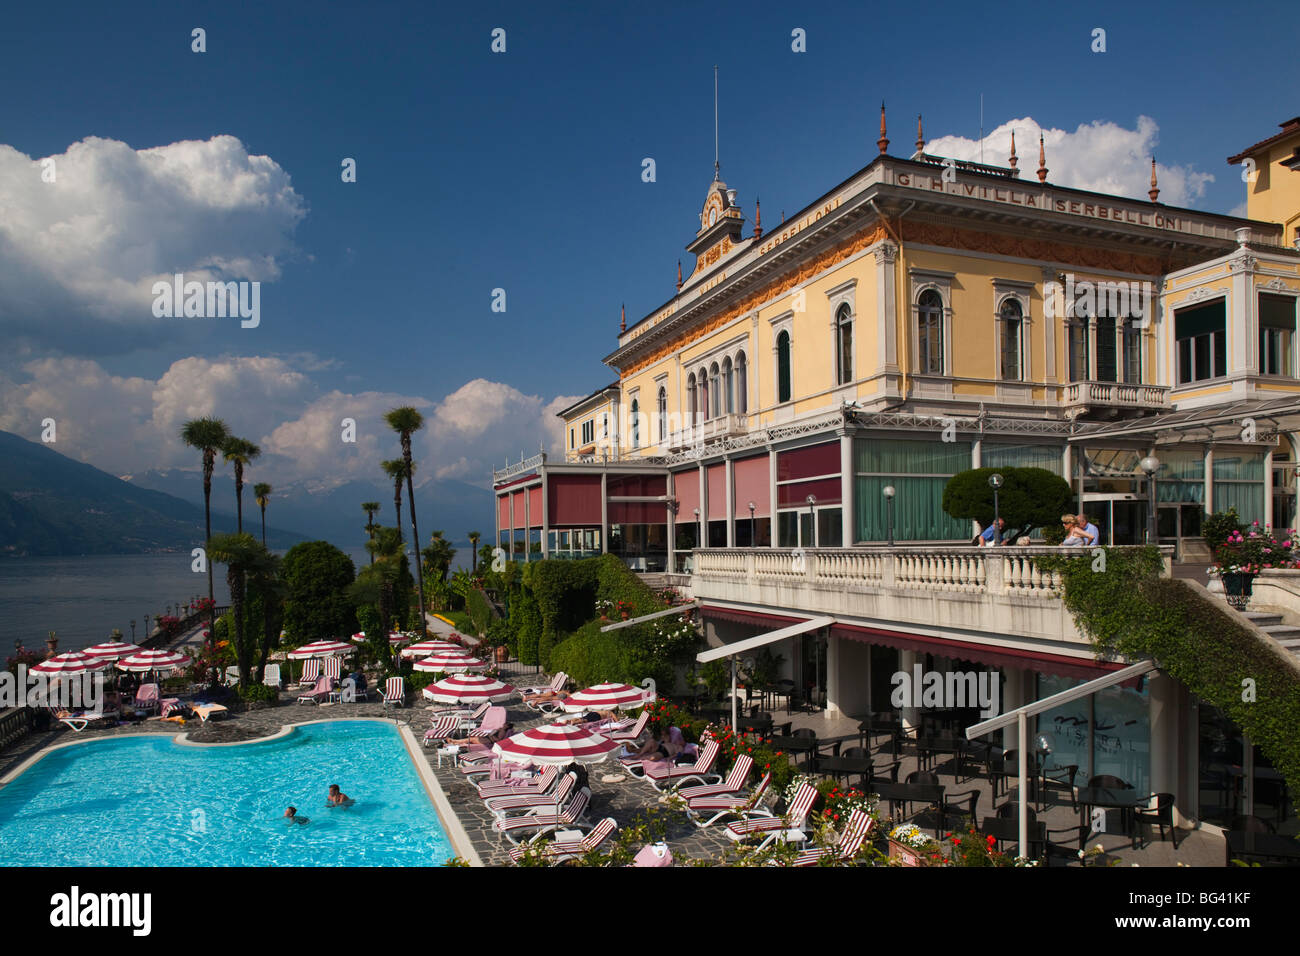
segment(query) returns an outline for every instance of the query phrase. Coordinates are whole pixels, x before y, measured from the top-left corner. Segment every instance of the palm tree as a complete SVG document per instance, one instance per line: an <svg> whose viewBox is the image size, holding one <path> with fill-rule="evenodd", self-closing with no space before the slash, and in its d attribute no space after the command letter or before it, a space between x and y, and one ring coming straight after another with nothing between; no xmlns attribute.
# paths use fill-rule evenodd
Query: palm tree
<svg viewBox="0 0 1300 956"><path fill-rule="evenodd" d="M373 520L374 516L381 508L380 502L363 502L361 506L367 515L367 522L366 529L368 533L368 538L373 539L375 526ZM369 563L374 564L374 554L371 554Z"/></svg>
<svg viewBox="0 0 1300 956"><path fill-rule="evenodd" d="M418 633L422 638L426 632L427 625L425 616L426 608L423 583L423 570L420 566L419 541L418 527L413 492L413 478L414 464L412 458L411 436L415 432L423 428L425 423L423 415L411 406L402 406L389 411L385 416L386 423L399 435L403 454L403 459L407 466L406 482L407 486L409 508L413 531L413 543L416 549L416 578L419 600L419 626Z"/></svg>
<svg viewBox="0 0 1300 956"><path fill-rule="evenodd" d="M250 441L231 435L222 446L223 457L225 462L234 464L235 483L237 499L237 533L242 533L242 489L244 485L243 476L245 466L261 454L261 449Z"/></svg>
<svg viewBox="0 0 1300 956"><path fill-rule="evenodd" d="M187 446L201 450L202 455L203 481L205 504L205 540L212 538L210 514L211 481L216 455L230 437L229 429L223 421L213 418L201 418L188 421L181 428L180 437ZM215 631L215 612L212 569L210 560L207 565L209 612L209 639Z"/></svg>
<svg viewBox="0 0 1300 956"><path fill-rule="evenodd" d="M394 481L394 500L396 516L396 527L400 540L401 536L401 517L402 485L406 478L408 465L403 459L382 461L381 467L389 478Z"/></svg>
<svg viewBox="0 0 1300 956"><path fill-rule="evenodd" d="M230 591L235 630L235 643L241 688L248 685L252 660L252 642L247 639L244 615L247 579L250 574L261 575L270 562L270 556L264 547L250 534L239 532L233 534L221 534L207 540L207 548L210 560L228 565L227 580Z"/></svg>
<svg viewBox="0 0 1300 956"><path fill-rule="evenodd" d="M468 538L471 544L472 554L472 565L471 574L476 574L477 566L477 559L478 543L481 538L481 532L475 531L468 532Z"/></svg>
<svg viewBox="0 0 1300 956"><path fill-rule="evenodd" d="M265 512L273 490L272 485L264 482L254 484L254 497L261 510L262 538L262 543L264 547L266 543Z"/></svg>

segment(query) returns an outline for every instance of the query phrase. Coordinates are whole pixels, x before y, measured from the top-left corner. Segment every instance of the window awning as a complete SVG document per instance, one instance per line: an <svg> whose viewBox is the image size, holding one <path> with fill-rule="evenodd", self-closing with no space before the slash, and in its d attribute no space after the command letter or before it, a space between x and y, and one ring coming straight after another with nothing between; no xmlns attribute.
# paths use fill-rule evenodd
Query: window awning
<svg viewBox="0 0 1300 956"><path fill-rule="evenodd" d="M798 623L807 619L806 617L778 615L746 608L727 607L710 604L701 604L701 612L704 617L766 627L783 626Z"/></svg>
<svg viewBox="0 0 1300 956"><path fill-rule="evenodd" d="M707 663L714 660L723 659L746 653L766 645L794 637L834 624L834 617L813 617L763 634L699 653L696 659L699 663Z"/></svg>
<svg viewBox="0 0 1300 956"><path fill-rule="evenodd" d="M1215 406L1165 412L1130 420L1081 424L1067 440L1076 444L1118 439L1142 439L1158 445L1203 441L1241 442L1243 438L1243 422L1248 418L1254 420L1257 440L1265 440L1279 432L1300 431L1300 396L1292 395L1275 399L1248 399Z"/></svg>

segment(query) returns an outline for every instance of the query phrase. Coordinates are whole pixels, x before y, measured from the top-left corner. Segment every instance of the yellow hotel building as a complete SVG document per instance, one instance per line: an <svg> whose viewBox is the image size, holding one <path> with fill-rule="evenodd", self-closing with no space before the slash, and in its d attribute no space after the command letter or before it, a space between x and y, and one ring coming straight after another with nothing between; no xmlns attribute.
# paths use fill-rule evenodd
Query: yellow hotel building
<svg viewBox="0 0 1300 956"><path fill-rule="evenodd" d="M1157 456L1158 537L1195 555L1202 515L1234 506L1244 520L1289 527L1295 520L1297 445L1288 425L1300 403L1296 337L1300 274L1300 118L1229 160L1249 181L1248 220L1163 205L1154 173L1147 202L1054 186L1040 140L1035 170L1022 169L1013 145L1005 167L949 160L926 153L921 135L907 158L890 153L882 108L879 156L771 231L744 214L737 193L714 173L688 250L696 260L671 299L638 321L622 323L615 349L603 359L619 379L564 411L566 452L563 462L541 455L495 472L499 543L511 553L568 556L612 551L638 570L687 570L693 547L837 547L886 540L885 486L894 486L893 538L906 543L969 541L971 526L947 517L938 506L947 477L971 467L1035 465L1070 479L1105 544L1138 543L1147 537L1148 484L1137 462Z"/></svg>

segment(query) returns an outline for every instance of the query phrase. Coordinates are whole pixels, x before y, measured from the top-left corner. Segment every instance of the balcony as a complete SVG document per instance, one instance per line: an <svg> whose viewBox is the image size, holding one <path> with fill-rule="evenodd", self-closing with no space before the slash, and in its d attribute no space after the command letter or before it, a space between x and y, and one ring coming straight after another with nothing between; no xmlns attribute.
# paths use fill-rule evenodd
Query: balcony
<svg viewBox="0 0 1300 956"><path fill-rule="evenodd" d="M668 443L669 453L680 451L690 447L731 437L738 437L748 433L748 416L743 414L726 414L670 433Z"/></svg>
<svg viewBox="0 0 1300 956"><path fill-rule="evenodd" d="M995 643L1043 650L1055 644L1057 652L1091 656L1091 646L1061 602L1060 575L1041 569L1038 562L1047 555L1078 555L1080 550L1038 546L981 549L965 545L822 549L698 549L693 554L690 594L694 599L773 609L774 613L825 615L884 628L918 629L959 640L980 637ZM1167 575L1173 547L1164 547Z"/></svg>
<svg viewBox="0 0 1300 956"><path fill-rule="evenodd" d="M1169 397L1170 388L1166 386L1123 384L1111 382L1084 381L1071 383L1065 386L1064 408L1120 408L1148 410L1164 410L1170 408Z"/></svg>

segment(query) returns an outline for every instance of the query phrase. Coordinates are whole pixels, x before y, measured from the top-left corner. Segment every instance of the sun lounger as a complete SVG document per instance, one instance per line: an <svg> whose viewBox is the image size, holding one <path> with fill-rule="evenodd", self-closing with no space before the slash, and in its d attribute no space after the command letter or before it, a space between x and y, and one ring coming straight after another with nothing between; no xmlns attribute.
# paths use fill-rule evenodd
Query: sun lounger
<svg viewBox="0 0 1300 956"><path fill-rule="evenodd" d="M513 843L517 843L519 837L532 832L535 839L545 834L561 829L581 829L591 826L581 822L587 811L591 795L590 789L583 787L560 812L526 814L521 816L495 820L493 824L494 830Z"/></svg>
<svg viewBox="0 0 1300 956"><path fill-rule="evenodd" d="M563 690L567 682L568 678L567 674L563 672L559 672L554 677L549 685L525 688L521 688L519 692L525 697L535 696L544 693L558 693Z"/></svg>
<svg viewBox="0 0 1300 956"><path fill-rule="evenodd" d="M604 735L609 739L617 743L630 743L637 740L645 730L648 725L650 713L646 707L633 725L629 729L613 731Z"/></svg>
<svg viewBox="0 0 1300 956"><path fill-rule="evenodd" d="M547 792L559 779L559 769L553 766L546 766L539 775L530 779L511 782L500 780L491 780L478 783L476 787L479 796L484 799L500 796L519 795L530 792L539 793Z"/></svg>
<svg viewBox="0 0 1300 956"><path fill-rule="evenodd" d="M385 682L381 697L385 707L392 705L400 707L404 705L406 695L404 678L397 676L388 678Z"/></svg>
<svg viewBox="0 0 1300 956"><path fill-rule="evenodd" d="M482 739L493 738L500 735L507 723L507 713L506 708L497 706L490 709L477 726L473 726L462 720L462 727L467 728L469 737Z"/></svg>
<svg viewBox="0 0 1300 956"><path fill-rule="evenodd" d="M212 703L194 703L190 707L200 719L201 723L206 723L215 716L229 712L228 708L223 705Z"/></svg>
<svg viewBox="0 0 1300 956"><path fill-rule="evenodd" d="M720 783L679 788L676 794L687 801L698 798L723 795L735 795L743 790L753 766L753 758L748 754L740 754L724 782Z"/></svg>
<svg viewBox="0 0 1300 956"><path fill-rule="evenodd" d="M706 828L725 817L734 815L745 816L757 808L771 783L771 775L769 771L750 794L719 794L700 797L688 801L687 812L693 822L700 828Z"/></svg>
<svg viewBox="0 0 1300 956"><path fill-rule="evenodd" d="M317 681L313 689L305 694L300 695L296 700L300 703L312 703L319 704L323 700L328 699L329 695L332 691L332 680L328 677L322 675Z"/></svg>
<svg viewBox="0 0 1300 956"><path fill-rule="evenodd" d="M714 782L721 782L721 774L712 770L720 751L720 745L717 740L710 740L693 765L677 766L664 769L649 766L645 771L644 779L650 782L652 786L659 790L691 780L707 783L711 777Z"/></svg>
<svg viewBox="0 0 1300 956"><path fill-rule="evenodd" d="M849 860L857 854L871 829L874 822L862 809L854 809L847 824L835 846L831 848L816 847L802 851L790 865L803 867L815 865L823 858L828 856L840 860Z"/></svg>
<svg viewBox="0 0 1300 956"><path fill-rule="evenodd" d="M160 705L160 698L159 685L155 683L145 683L138 688L134 701L135 709L149 712L158 712Z"/></svg>
<svg viewBox="0 0 1300 956"><path fill-rule="evenodd" d="M296 689L310 688L314 687L321 675L320 666L320 660L316 658L310 658L305 661L302 675L296 685Z"/></svg>
<svg viewBox="0 0 1300 956"><path fill-rule="evenodd" d="M817 789L805 781L798 789L784 817L770 816L747 819L728 824L724 831L730 840L738 842L760 837L760 849L777 839L800 842L807 838L801 829L806 825L807 817L818 794Z"/></svg>
<svg viewBox="0 0 1300 956"><path fill-rule="evenodd" d="M75 732L82 732L88 724L101 720L105 716L101 713L82 711L64 711L53 712L57 720L67 726Z"/></svg>
<svg viewBox="0 0 1300 956"><path fill-rule="evenodd" d="M548 792L521 793L517 795L497 796L486 799L484 805L499 819L520 813L545 812L556 812L568 801L577 781L576 774L570 772L565 774L554 789Z"/></svg>
<svg viewBox="0 0 1300 956"><path fill-rule="evenodd" d="M335 656L331 656L323 659L322 670L322 675L329 678L334 681L338 681L341 677L342 663L342 658Z"/></svg>
<svg viewBox="0 0 1300 956"><path fill-rule="evenodd" d="M434 743L444 741L452 737L460 730L460 718L455 716L443 716L437 718L430 729L425 734L423 740L424 746L428 747Z"/></svg>
<svg viewBox="0 0 1300 956"><path fill-rule="evenodd" d="M602 819L581 841L557 841L546 845L541 851L544 860L550 865L554 865L582 857L599 848L616 830L617 823L612 816ZM517 862L534 848L529 843L510 850L511 860Z"/></svg>
<svg viewBox="0 0 1300 956"><path fill-rule="evenodd" d="M265 664L264 670L263 685L279 690L281 681L281 676L280 665L277 663Z"/></svg>

